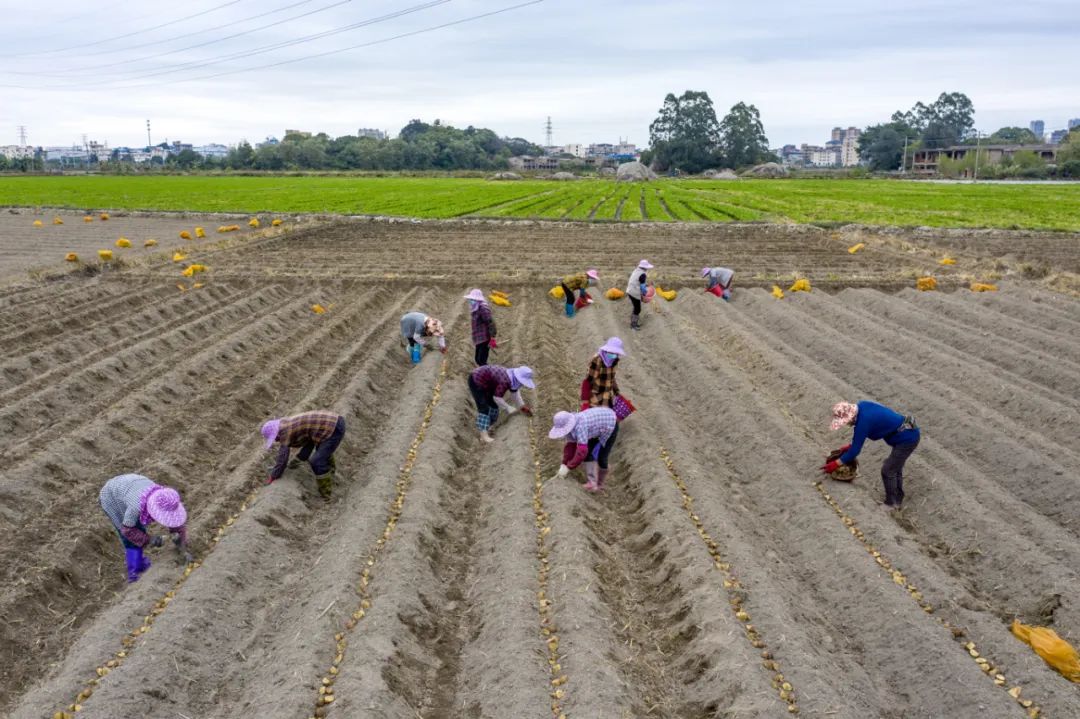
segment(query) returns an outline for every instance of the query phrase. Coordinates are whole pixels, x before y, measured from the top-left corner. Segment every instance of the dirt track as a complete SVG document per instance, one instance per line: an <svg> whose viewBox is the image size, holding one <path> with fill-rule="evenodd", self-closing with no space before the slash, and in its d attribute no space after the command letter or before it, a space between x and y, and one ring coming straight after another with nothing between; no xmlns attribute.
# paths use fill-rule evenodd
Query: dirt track
<svg viewBox="0 0 1080 719"><path fill-rule="evenodd" d="M996 294L887 292L901 285L898 273L928 267L884 245L853 256L823 231L783 227L746 240L737 230L588 226L361 222L200 253L211 269L204 288L178 292L171 262L112 275L0 289L0 458L1 644L4 649L0 714L52 717L95 680L78 716L217 717L708 717L813 717L1028 717L1006 690L1017 685L1050 718L1080 716L1080 692L1007 632L1011 617L1053 626L1075 644L1080 637L1080 455L1075 440L1080 411L1080 314L1076 300L1012 282ZM619 383L640 410L620 431L609 493L591 497L574 478L552 482L559 446L545 438L551 414L574 405L584 368L599 342L618 332L628 343ZM879 510L881 446L867 448L859 481L816 486L821 458L839 439L826 430L827 407L841 397L876 399L917 415L925 436L907 471L908 507L897 517ZM102 481L123 471L141 471L183 492L199 566L187 577L168 551L156 550L154 568L134 586L123 584L120 548L95 500ZM502 419L492 446L479 447L464 378L472 362L463 290L494 281L474 272L483 265L501 274L516 304L496 311L502 344L492 361L537 368L536 419ZM329 508L316 501L310 472L295 469L268 489L257 427L262 418L324 405L346 414L349 430L337 460L347 479ZM675 302L649 305L641 333L627 332L628 305L601 300L569 321L545 292L557 274L586 263L619 280L642 255L657 263L661 282L686 287ZM452 351L411 368L397 343L397 319L417 307L446 321ZM706 260L738 267L736 299L727 305L694 289L693 275ZM773 276L795 272L825 286L854 285L840 292L769 296ZM333 704L317 705L322 677L331 679ZM964 645L970 641L989 665L986 673Z"/></svg>

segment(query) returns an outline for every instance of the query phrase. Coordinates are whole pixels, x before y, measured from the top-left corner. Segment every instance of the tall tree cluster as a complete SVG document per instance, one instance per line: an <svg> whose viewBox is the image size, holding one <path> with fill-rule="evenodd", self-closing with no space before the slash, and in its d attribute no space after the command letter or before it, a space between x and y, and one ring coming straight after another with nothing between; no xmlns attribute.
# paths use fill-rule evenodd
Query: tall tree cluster
<svg viewBox="0 0 1080 719"><path fill-rule="evenodd" d="M897 111L891 117L889 122L867 127L860 136L858 145L860 157L868 162L872 170L884 171L900 169L902 163L905 138L909 149L924 148L930 149L947 147L958 144L969 136L974 126L974 107L970 99L962 92L942 92L935 101L929 104L918 102L908 111Z"/></svg>
<svg viewBox="0 0 1080 719"><path fill-rule="evenodd" d="M722 120L718 121L712 101L707 92L686 90L680 97L670 93L666 97L657 117L650 125L650 149L648 157L653 167L659 171L678 170L693 174L709 168L722 167L742 168L776 158L770 153L757 107L738 102Z"/></svg>

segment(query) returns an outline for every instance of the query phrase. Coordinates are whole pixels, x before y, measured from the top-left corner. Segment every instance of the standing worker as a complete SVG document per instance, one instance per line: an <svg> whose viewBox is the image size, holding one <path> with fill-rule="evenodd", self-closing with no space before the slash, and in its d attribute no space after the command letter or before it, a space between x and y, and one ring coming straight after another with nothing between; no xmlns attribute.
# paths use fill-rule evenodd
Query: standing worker
<svg viewBox="0 0 1080 719"><path fill-rule="evenodd" d="M421 356L421 348L428 346L428 337L436 337L440 353L445 354L447 350L443 326L441 321L416 310L406 313L401 320L401 335L409 350L413 364L419 363Z"/></svg>
<svg viewBox="0 0 1080 719"><path fill-rule="evenodd" d="M511 368L488 364L474 369L468 377L468 387L478 409L477 424L481 440L485 442L492 442L493 438L490 433L490 429L498 419L500 407L511 415L520 409L526 416L531 416L532 412L529 406L525 404L520 393L520 387L535 388L532 369L526 366ZM513 407L503 398L509 390L514 401Z"/></svg>
<svg viewBox="0 0 1080 719"><path fill-rule="evenodd" d="M480 289L474 288L463 297L469 301L471 312L471 322L472 340L475 347L474 360L479 367L487 364L490 350L496 348L496 325L493 319L491 308Z"/></svg>
<svg viewBox="0 0 1080 719"><path fill-rule="evenodd" d="M573 317L576 310L582 308L591 301L587 297L587 288L591 285L595 285L600 278L596 269L590 269L585 272L568 275L562 278L560 285L564 294L565 312L567 317ZM575 289L580 293L575 303L574 294Z"/></svg>
<svg viewBox="0 0 1080 719"><path fill-rule="evenodd" d="M709 292L727 301L730 299L731 288L734 272L732 269L724 267L716 267L712 268L706 267L701 270L702 277L706 278L707 282L706 292Z"/></svg>
<svg viewBox="0 0 1080 719"><path fill-rule="evenodd" d="M646 271L655 268L648 260L642 259L636 268L631 272L627 287L626 292L632 304L631 329L640 330L640 317L642 302L648 295L648 288Z"/></svg>
<svg viewBox="0 0 1080 719"><path fill-rule="evenodd" d="M575 413L562 411L555 414L552 428L549 432L549 439L567 438L558 472L552 479L562 478L584 461L587 482L583 488L594 493L602 490L609 471L609 456L618 435L617 417L615 411L607 407L594 407Z"/></svg>
<svg viewBox="0 0 1080 719"><path fill-rule="evenodd" d="M581 398L583 402L583 409L587 407L605 407L614 408L615 398L619 393L619 389L616 379L616 368L621 357L625 355L623 344L619 337L610 337L604 345L599 348L597 353L590 362L587 376L582 384L581 393Z"/></svg>
<svg viewBox="0 0 1080 719"><path fill-rule="evenodd" d="M920 441L921 433L913 417L902 415L880 404L864 400L857 403L839 402L832 409L831 429L835 431L845 426L854 425L852 442L838 449L842 454L836 459L828 461L821 469L829 475L842 464L851 464L861 451L865 440L884 440L892 449L889 456L882 465L881 474L885 492L884 506L890 509L900 509L904 497L903 484L903 469L906 462Z"/></svg>
<svg viewBox="0 0 1080 719"><path fill-rule="evenodd" d="M303 412L297 415L268 420L262 426L260 431L265 441L265 449L269 450L275 442L280 444L275 463L270 472L266 483L270 484L281 477L287 467L296 468L301 462L308 461L314 474L320 496L326 501L330 500L336 466L333 455L342 440L345 430L345 421L341 415L325 410ZM290 462L289 458L293 447L301 448L296 457Z"/></svg>
<svg viewBox="0 0 1080 719"><path fill-rule="evenodd" d="M105 483L99 494L100 506L113 524L124 548L128 583L135 582L151 565L151 560L143 555L143 549L148 546L159 547L163 545L163 537L159 535L151 537L147 529L152 522L156 522L167 528L178 551L182 551L186 562L190 563L193 559L187 549L186 512L177 490L159 485L148 478L138 474L124 474L112 478Z"/></svg>

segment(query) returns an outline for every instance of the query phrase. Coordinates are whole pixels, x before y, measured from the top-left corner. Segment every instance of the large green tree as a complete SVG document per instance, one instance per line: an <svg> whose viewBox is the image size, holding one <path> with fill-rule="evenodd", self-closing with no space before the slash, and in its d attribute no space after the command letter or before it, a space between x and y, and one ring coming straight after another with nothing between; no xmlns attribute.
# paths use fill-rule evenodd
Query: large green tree
<svg viewBox="0 0 1080 719"><path fill-rule="evenodd" d="M967 136L974 127L974 108L972 102L964 93L958 92L947 93L943 91L934 102L928 105L918 101L909 111L897 111L892 116L890 125L907 127L919 136L921 146L927 148L938 148L957 144Z"/></svg>
<svg viewBox="0 0 1080 719"><path fill-rule="evenodd" d="M871 126L865 129L860 135L858 142L858 150L860 158L868 163L871 171L892 171L900 169L905 145L905 136L909 142L915 135L914 131L903 121L895 121L889 123Z"/></svg>
<svg viewBox="0 0 1080 719"><path fill-rule="evenodd" d="M652 164L659 170L677 169L691 173L697 173L716 165L719 153L720 129L713 104L707 93L687 90L679 97L669 93L666 97L657 117L650 125L650 145L652 152Z"/></svg>
<svg viewBox="0 0 1080 719"><path fill-rule="evenodd" d="M757 107L740 102L733 106L720 124L720 150L724 165L733 168L741 168L776 159L768 149L768 140L764 132Z"/></svg>
<svg viewBox="0 0 1080 719"><path fill-rule="evenodd" d="M1035 144L1039 141L1032 132L1027 128L1015 127L1002 127L990 136L985 142L996 144Z"/></svg>

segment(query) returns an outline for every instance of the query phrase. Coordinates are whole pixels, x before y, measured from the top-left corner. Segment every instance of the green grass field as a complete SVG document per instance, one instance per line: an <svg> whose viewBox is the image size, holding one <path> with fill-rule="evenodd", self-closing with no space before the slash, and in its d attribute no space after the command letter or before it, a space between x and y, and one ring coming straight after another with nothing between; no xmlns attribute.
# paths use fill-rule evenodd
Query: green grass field
<svg viewBox="0 0 1080 719"><path fill-rule="evenodd" d="M738 181L664 180L641 187L617 186L612 181L586 180L570 183L535 180L496 182L479 179L389 177L236 177L73 176L67 177L0 177L0 206L43 206L82 209L175 210L214 212L245 212L372 214L435 218L472 216L592 220L766 221L808 223L860 223L878 225L1080 230L1080 185L1046 185L940 184L878 180L742 180Z"/></svg>

